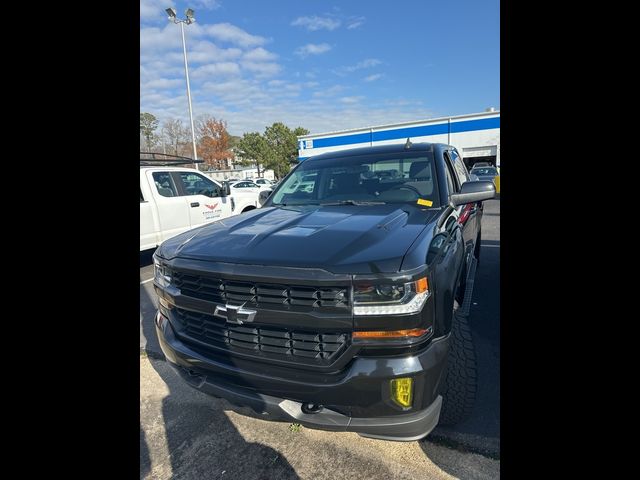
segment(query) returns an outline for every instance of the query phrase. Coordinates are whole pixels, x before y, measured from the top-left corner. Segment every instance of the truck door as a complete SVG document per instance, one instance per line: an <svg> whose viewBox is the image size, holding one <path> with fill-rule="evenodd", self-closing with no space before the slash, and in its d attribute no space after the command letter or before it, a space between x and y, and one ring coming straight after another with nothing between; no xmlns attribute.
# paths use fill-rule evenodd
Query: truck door
<svg viewBox="0 0 640 480"><path fill-rule="evenodd" d="M477 204L465 204L457 207L458 217L458 222L461 226L467 260L470 260L469 255L473 253L473 249L477 234L477 230L476 226L477 220ZM466 170L460 168L462 161L459 156L458 157L452 149L445 152L445 161L447 168L447 175L451 177L451 181L453 185L454 192L459 192L461 184L469 180ZM457 159L458 165L455 164Z"/></svg>
<svg viewBox="0 0 640 480"><path fill-rule="evenodd" d="M468 234L471 239L471 248L475 247L475 244L480 227L481 215L481 202L468 204L462 209L459 221L462 223L468 223ZM470 176L462 159L455 148L450 151L454 169L459 179L460 185L471 180Z"/></svg>
<svg viewBox="0 0 640 480"><path fill-rule="evenodd" d="M140 251L156 247L159 243L159 233L157 225L157 214L154 202L147 199L143 193L142 188L142 182L146 182L146 179L141 176L140 199ZM145 192L149 192L146 188Z"/></svg>
<svg viewBox="0 0 640 480"><path fill-rule="evenodd" d="M222 187L202 174L195 172L180 171L174 173L175 178L181 190L186 205L189 212L190 227L193 228L219 219L228 217L232 215L231 202L231 197L222 197Z"/></svg>
<svg viewBox="0 0 640 480"><path fill-rule="evenodd" d="M190 228L189 219L189 214L184 197L181 197L178 187L172 176L171 171L163 171L153 170L146 172L146 177L150 187L155 205L157 209L159 228L159 241L161 242L167 239L185 231Z"/></svg>

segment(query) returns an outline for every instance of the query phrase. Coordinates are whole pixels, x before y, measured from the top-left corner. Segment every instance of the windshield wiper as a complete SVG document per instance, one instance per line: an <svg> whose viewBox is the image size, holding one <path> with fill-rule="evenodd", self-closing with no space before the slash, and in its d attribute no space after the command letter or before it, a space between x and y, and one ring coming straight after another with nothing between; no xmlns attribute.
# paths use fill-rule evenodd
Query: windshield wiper
<svg viewBox="0 0 640 480"><path fill-rule="evenodd" d="M346 205L354 205L358 206L367 205L382 205L386 202L368 201L359 201L348 199L350 200L345 200L333 202L324 202L320 203L321 206L325 206Z"/></svg>

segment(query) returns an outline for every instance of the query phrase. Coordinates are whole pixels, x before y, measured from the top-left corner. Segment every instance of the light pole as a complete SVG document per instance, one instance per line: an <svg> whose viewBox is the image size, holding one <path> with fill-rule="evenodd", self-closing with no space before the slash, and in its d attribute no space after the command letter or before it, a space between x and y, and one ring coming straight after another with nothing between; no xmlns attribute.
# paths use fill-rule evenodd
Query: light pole
<svg viewBox="0 0 640 480"><path fill-rule="evenodd" d="M177 18L176 10L172 8L168 8L164 11L169 15L168 20L176 24L180 24L181 30L183 51L188 101L191 131L192 136L193 156L194 160L197 160L197 155L195 133L192 110L192 105L190 87L185 39L184 30L184 23L188 25L195 22L194 14L194 10L189 8L185 12L186 19L182 20ZM194 166L197 170L197 166L195 163Z"/></svg>

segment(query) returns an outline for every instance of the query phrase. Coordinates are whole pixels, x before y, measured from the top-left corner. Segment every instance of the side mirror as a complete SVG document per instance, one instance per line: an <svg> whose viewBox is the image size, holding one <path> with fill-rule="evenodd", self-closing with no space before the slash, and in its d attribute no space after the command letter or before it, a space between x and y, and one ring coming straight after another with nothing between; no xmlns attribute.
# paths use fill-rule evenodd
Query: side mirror
<svg viewBox="0 0 640 480"><path fill-rule="evenodd" d="M450 201L453 206L457 206L491 199L495 198L496 193L495 186L492 181L468 181L463 184L460 190L460 192L450 195Z"/></svg>
<svg viewBox="0 0 640 480"><path fill-rule="evenodd" d="M259 203L262 205L266 202L273 191L269 189L265 189L265 190L260 191L259 196Z"/></svg>
<svg viewBox="0 0 640 480"><path fill-rule="evenodd" d="M225 182L222 183L221 192L221 197L225 197L230 195L231 193L229 184Z"/></svg>

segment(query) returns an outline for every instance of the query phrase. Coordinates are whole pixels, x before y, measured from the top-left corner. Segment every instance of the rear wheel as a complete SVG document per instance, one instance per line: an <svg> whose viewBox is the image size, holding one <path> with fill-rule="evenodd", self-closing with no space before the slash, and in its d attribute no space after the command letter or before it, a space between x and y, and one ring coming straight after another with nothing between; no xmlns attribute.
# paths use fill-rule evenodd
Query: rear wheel
<svg viewBox="0 0 640 480"><path fill-rule="evenodd" d="M452 327L449 339L449 352L442 391L443 403L440 418L440 425L451 425L461 422L469 416L472 410L475 400L477 384L477 372L475 351L467 316L458 314L459 304L454 300Z"/></svg>

